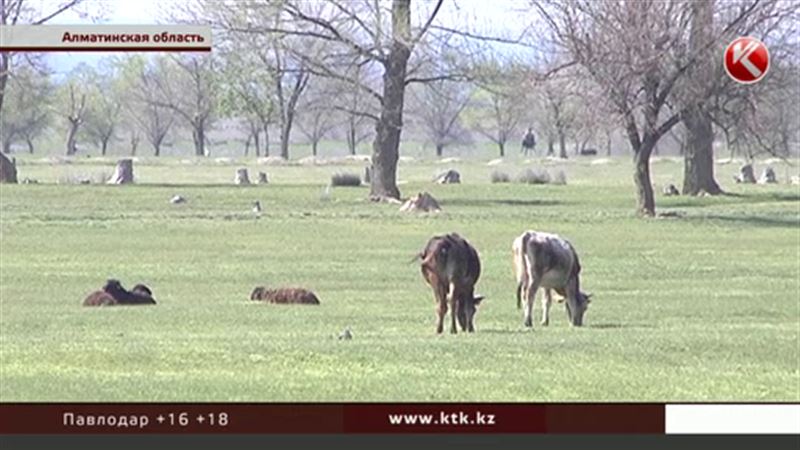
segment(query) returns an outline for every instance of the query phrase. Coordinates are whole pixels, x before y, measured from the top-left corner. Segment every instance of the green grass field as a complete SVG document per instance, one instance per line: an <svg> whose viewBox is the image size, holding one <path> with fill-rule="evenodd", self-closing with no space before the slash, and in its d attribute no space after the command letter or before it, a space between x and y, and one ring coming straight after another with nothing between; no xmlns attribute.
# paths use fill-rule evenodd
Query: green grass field
<svg viewBox="0 0 800 450"><path fill-rule="evenodd" d="M516 175L523 163L490 167L482 162L400 164L401 189L406 196L426 189L442 202L442 214L414 216L397 213L397 206L366 202L367 188L333 188L330 200L320 198L331 172L343 169L361 173L362 166L246 166L270 172L270 186L233 187L234 164L182 164L177 158L136 162L137 186L59 185L59 180L113 170L108 161L92 159L73 164L46 164L34 159L20 159L20 176L39 179L39 185L3 185L0 189L0 401L800 401L800 192L797 185L741 186L729 182L736 165L718 166L719 180L732 195L716 198L658 198L659 211L678 211L680 218L636 219L629 159L594 166L586 160L549 164L567 171L568 186L489 184L489 173L497 168ZM563 306L555 304L550 327L537 326L525 330L515 303L510 247L513 238L528 228L559 233L571 240L582 257L584 289L594 294L583 328L569 328ZM432 234L458 230L479 249L484 269L476 290L487 297L476 316L477 333L436 336L433 296L411 259ZM129 286L142 281L154 289L157 307L83 308L80 301L111 276ZM320 307L284 307L249 302L249 293L256 284L308 287L322 298ZM654 184L680 183L682 163L663 159L653 164ZM453 166L462 172L463 185L436 186L428 181L437 169ZM252 201L261 200L265 213L258 219L249 212ZM348 326L355 337L347 342L335 337ZM168 203L175 193L188 198L186 205ZM781 180L798 169L776 169Z"/></svg>

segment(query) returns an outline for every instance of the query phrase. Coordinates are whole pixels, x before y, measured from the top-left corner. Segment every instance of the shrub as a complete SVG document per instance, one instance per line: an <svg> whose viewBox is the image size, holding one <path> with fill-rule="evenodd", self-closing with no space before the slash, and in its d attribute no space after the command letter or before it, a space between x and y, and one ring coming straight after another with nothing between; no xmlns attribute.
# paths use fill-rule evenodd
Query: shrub
<svg viewBox="0 0 800 450"><path fill-rule="evenodd" d="M517 177L517 182L521 183L530 184L546 184L550 182L550 176L546 170L542 170L526 169L520 173Z"/></svg>
<svg viewBox="0 0 800 450"><path fill-rule="evenodd" d="M331 186L361 186L361 179L358 174L341 172L333 174L331 178Z"/></svg>

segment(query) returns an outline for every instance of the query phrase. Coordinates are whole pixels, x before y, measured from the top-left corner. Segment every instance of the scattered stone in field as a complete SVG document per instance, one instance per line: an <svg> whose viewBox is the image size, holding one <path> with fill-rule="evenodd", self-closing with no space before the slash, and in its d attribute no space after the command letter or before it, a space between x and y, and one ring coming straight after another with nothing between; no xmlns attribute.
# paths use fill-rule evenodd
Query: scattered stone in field
<svg viewBox="0 0 800 450"><path fill-rule="evenodd" d="M503 158L499 158L491 160L487 163L487 166L493 166L498 165L503 163Z"/></svg>
<svg viewBox="0 0 800 450"><path fill-rule="evenodd" d="M455 157L449 157L438 160L438 163L443 164L447 164L459 162L461 161L461 158Z"/></svg>
<svg viewBox="0 0 800 450"><path fill-rule="evenodd" d="M371 161L371 155L357 154L353 155L349 155L345 156L345 160L350 161L355 161L359 162L370 163Z"/></svg>
<svg viewBox="0 0 800 450"><path fill-rule="evenodd" d="M764 164L768 165L779 164L783 162L784 162L784 160L780 158L774 157L770 158L769 158L764 161Z"/></svg>
<svg viewBox="0 0 800 450"><path fill-rule="evenodd" d="M613 160L609 158L599 158L591 161L590 165L601 165L610 164L614 161Z"/></svg>
<svg viewBox="0 0 800 450"><path fill-rule="evenodd" d="M681 194L674 184L669 184L665 186L664 186L662 190L662 193L666 196L677 196Z"/></svg>
<svg viewBox="0 0 800 450"><path fill-rule="evenodd" d="M331 197L332 187L329 183L329 185L324 186L322 191L320 195L320 200L324 202L330 201Z"/></svg>
<svg viewBox="0 0 800 450"><path fill-rule="evenodd" d="M250 183L248 172L247 168L240 168L236 170L234 183L238 185L249 185Z"/></svg>
<svg viewBox="0 0 800 450"><path fill-rule="evenodd" d="M181 204L186 202L186 200L183 196L179 195L175 195L170 199L170 203L175 204Z"/></svg>
<svg viewBox="0 0 800 450"><path fill-rule="evenodd" d="M768 166L763 171L761 176L758 181L759 184L770 184L777 183L777 179L774 170Z"/></svg>
<svg viewBox="0 0 800 450"><path fill-rule="evenodd" d="M753 165L748 163L740 167L739 174L734 175L734 179L737 183L752 184L756 183L756 179L754 173Z"/></svg>
<svg viewBox="0 0 800 450"><path fill-rule="evenodd" d="M316 156L309 156L307 157L302 158L297 162L301 165L324 165L328 163L325 159L314 157Z"/></svg>
<svg viewBox="0 0 800 450"><path fill-rule="evenodd" d="M251 293L250 299L254 301L261 301L274 304L296 304L317 305L321 304L318 298L312 291L301 288L288 288L268 289L263 286L257 286Z"/></svg>
<svg viewBox="0 0 800 450"><path fill-rule="evenodd" d="M453 169L450 169L440 173L434 178L434 182L441 184L459 184L461 181L459 172Z"/></svg>
<svg viewBox="0 0 800 450"><path fill-rule="evenodd" d="M501 171L495 170L490 174L490 181L493 183L506 183L510 182L510 178L509 174L506 173Z"/></svg>
<svg viewBox="0 0 800 450"><path fill-rule="evenodd" d="M338 339L341 340L351 340L353 337L351 330L349 328L346 328L339 334Z"/></svg>
<svg viewBox="0 0 800 450"><path fill-rule="evenodd" d="M262 171L258 172L258 184L267 184L269 183L268 178L268 176L266 172L260 172Z"/></svg>
<svg viewBox="0 0 800 450"><path fill-rule="evenodd" d="M260 215L262 211L262 207L260 201L255 201L254 203L253 201L252 211L254 214L259 215Z"/></svg>
<svg viewBox="0 0 800 450"><path fill-rule="evenodd" d="M39 184L39 182L37 179L33 179L27 177L22 180L22 184Z"/></svg>
<svg viewBox="0 0 800 450"><path fill-rule="evenodd" d="M119 159L117 163L115 170L111 177L105 182L108 184L128 184L134 182L133 165L133 159Z"/></svg>
<svg viewBox="0 0 800 450"><path fill-rule="evenodd" d="M796 175L790 177L790 184L795 185L800 185L800 176Z"/></svg>
<svg viewBox="0 0 800 450"><path fill-rule="evenodd" d="M416 159L414 157L408 156L400 156L399 158L399 162L406 163L412 163L416 162Z"/></svg>
<svg viewBox="0 0 800 450"><path fill-rule="evenodd" d="M226 157L219 157L214 160L217 164L231 164L234 162L232 158Z"/></svg>
<svg viewBox="0 0 800 450"><path fill-rule="evenodd" d="M343 172L337 172L332 175L331 180L331 186L343 186L356 187L361 185L361 179L358 174Z"/></svg>
<svg viewBox="0 0 800 450"><path fill-rule="evenodd" d="M262 165L285 165L289 162L287 160L279 156L269 156L267 157L261 157L256 160L257 164Z"/></svg>
<svg viewBox="0 0 800 450"><path fill-rule="evenodd" d="M409 199L400 207L399 211L404 212L437 212L441 211L441 208L436 200L427 192L422 192Z"/></svg>
<svg viewBox="0 0 800 450"><path fill-rule="evenodd" d="M552 179L551 183L555 185L566 185L567 183L566 175L564 171L563 170L559 170Z"/></svg>

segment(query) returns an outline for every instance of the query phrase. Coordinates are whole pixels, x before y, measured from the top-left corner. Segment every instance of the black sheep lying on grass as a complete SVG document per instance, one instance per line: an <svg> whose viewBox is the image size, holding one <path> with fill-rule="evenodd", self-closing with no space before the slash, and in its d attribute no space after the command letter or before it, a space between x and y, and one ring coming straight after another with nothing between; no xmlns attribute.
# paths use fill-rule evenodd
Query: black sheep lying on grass
<svg viewBox="0 0 800 450"><path fill-rule="evenodd" d="M146 285L138 284L130 291L126 290L118 280L109 279L101 290L93 292L87 296L83 303L84 306L102 306L125 305L143 305L156 304L151 291Z"/></svg>

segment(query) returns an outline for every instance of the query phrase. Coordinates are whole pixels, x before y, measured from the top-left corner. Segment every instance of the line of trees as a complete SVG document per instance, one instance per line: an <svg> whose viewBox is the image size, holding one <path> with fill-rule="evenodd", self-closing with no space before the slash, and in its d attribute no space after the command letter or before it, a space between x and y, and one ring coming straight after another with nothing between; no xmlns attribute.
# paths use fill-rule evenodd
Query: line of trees
<svg viewBox="0 0 800 450"><path fill-rule="evenodd" d="M321 140L331 136L346 141L350 153L372 138L371 198L399 197L396 174L401 138L411 132L429 142L439 157L450 147L469 144L476 135L495 144L501 157L507 154L509 141L517 145L527 127L535 128L540 147L552 156L569 157L569 143L577 153L588 146L601 147L610 155L614 136L624 137L633 156L638 211L645 216L656 212L648 162L660 143L676 140L685 160L683 192L721 194L713 172L713 143L723 137L730 150L751 157L760 152L788 154L799 133L795 126L798 58L796 21L798 4L782 0L697 1L681 0L644 0L617 2L582 0L552 0L530 3L530 31L513 38L477 32L467 23L455 29L441 25L448 1L391 0L386 2L338 0L315 1L243 2L231 0L197 0L175 15L180 20L210 24L216 32L214 53L119 57L94 67L82 65L57 82L33 62L5 72L0 107L3 152L23 143L33 153L36 138L47 130L65 129L65 154L74 155L88 142L105 154L110 146L127 141L132 155L147 141L156 156L182 133L191 134L195 156L209 156L209 132L223 119L238 121L245 154L271 155L273 138L277 141L277 155L289 159L292 136L302 135L316 157ZM723 47L735 36L748 34L763 39L773 53L773 66L764 82L747 87L730 82L719 62Z"/></svg>

